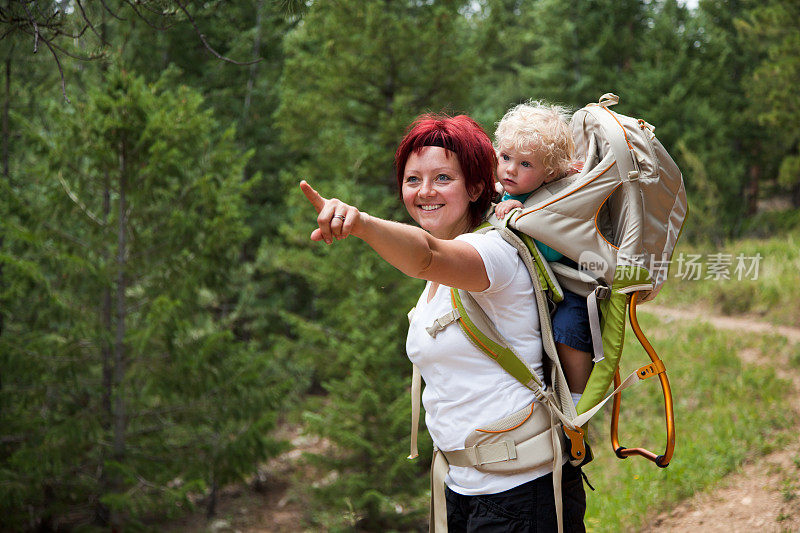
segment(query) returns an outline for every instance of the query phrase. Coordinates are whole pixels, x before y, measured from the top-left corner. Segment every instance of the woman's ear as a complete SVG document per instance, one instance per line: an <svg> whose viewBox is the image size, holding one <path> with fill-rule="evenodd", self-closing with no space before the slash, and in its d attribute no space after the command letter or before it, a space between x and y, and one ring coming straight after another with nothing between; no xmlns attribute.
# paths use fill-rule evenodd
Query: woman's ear
<svg viewBox="0 0 800 533"><path fill-rule="evenodd" d="M474 202L480 197L483 192L484 188L484 183L479 183L469 192L469 196L470 202Z"/></svg>

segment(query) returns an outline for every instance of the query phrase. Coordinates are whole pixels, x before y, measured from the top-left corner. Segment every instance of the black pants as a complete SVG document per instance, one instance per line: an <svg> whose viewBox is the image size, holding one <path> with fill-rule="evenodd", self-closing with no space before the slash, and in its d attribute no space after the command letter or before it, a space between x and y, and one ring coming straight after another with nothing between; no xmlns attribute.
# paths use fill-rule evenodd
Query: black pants
<svg viewBox="0 0 800 533"><path fill-rule="evenodd" d="M551 474L544 476L504 492L489 495L465 496L446 488L448 533L507 533L511 532L530 533L557 532L557 521ZM586 508L586 502L580 470L567 463L563 467L562 484L564 529L565 533L586 532L583 521Z"/></svg>

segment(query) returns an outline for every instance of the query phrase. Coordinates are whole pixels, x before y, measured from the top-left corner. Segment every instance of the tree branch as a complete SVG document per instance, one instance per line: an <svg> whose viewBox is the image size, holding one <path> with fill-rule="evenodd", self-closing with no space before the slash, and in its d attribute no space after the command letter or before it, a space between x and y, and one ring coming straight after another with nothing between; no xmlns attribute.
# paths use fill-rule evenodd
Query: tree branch
<svg viewBox="0 0 800 533"><path fill-rule="evenodd" d="M137 8L136 3L130 0L125 0L126 3L133 9L137 16L139 18L145 22L149 26L154 29L158 31L164 31L171 28L174 25L162 26L158 26L153 23L142 14Z"/></svg>
<svg viewBox="0 0 800 533"><path fill-rule="evenodd" d="M249 65L260 62L260 58L252 61L244 62L239 62L222 55L215 50L207 41L205 36L199 28L194 19L180 0L175 0L176 3L191 23L206 49L210 51L214 56L221 60L234 64L242 66Z"/></svg>
<svg viewBox="0 0 800 533"><path fill-rule="evenodd" d="M29 18L29 22L33 25L34 31L34 48L33 52L34 54L38 52L38 43L40 34L37 22L28 8L27 3L23 1L23 6L26 13ZM62 73L62 81L63 79L63 71ZM60 70L60 64L59 67Z"/></svg>
<svg viewBox="0 0 800 533"><path fill-rule="evenodd" d="M102 227L106 225L99 219L77 196L70 188L60 171L58 174L58 179L70 199L93 221Z"/></svg>
<svg viewBox="0 0 800 533"><path fill-rule="evenodd" d="M53 225L48 222L44 222L44 226L48 231L52 231L56 234L61 236L74 244L86 249L90 249L89 243L83 240L68 233L62 229Z"/></svg>
<svg viewBox="0 0 800 533"><path fill-rule="evenodd" d="M108 44L99 32L95 28L89 19L82 5L81 0L75 0L80 10L82 17L87 24L92 30L95 35L100 39L101 43L105 45Z"/></svg>
<svg viewBox="0 0 800 533"><path fill-rule="evenodd" d="M49 42L45 38L44 40L45 44L51 52L55 60L60 74L62 90L62 94L64 98L67 103L72 103L67 96L66 89L65 79L62 66L57 54Z"/></svg>
<svg viewBox="0 0 800 533"><path fill-rule="evenodd" d="M9 27L7 31L6 31L0 35L0 41L2 40L8 35L18 28L13 27L15 26L10 26L12 27Z"/></svg>
<svg viewBox="0 0 800 533"><path fill-rule="evenodd" d="M106 3L105 0L101 0L101 2L105 10L114 18L118 20L123 21L128 20L122 17L121 17L111 10Z"/></svg>
<svg viewBox="0 0 800 533"><path fill-rule="evenodd" d="M105 54L101 52L99 55L93 55L84 57L76 55L66 50L55 43L51 43L54 48L55 48L65 55L71 58L83 61L92 61L104 57Z"/></svg>

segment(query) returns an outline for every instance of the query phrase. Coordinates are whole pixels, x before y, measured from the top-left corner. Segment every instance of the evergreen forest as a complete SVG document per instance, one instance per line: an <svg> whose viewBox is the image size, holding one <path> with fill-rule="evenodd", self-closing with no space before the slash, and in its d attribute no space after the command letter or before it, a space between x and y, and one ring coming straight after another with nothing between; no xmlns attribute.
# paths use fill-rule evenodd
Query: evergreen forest
<svg viewBox="0 0 800 533"><path fill-rule="evenodd" d="M306 454L302 462L320 481L303 488L309 530L419 530L426 522L430 440L422 437L420 461L408 462L410 364L405 355L406 313L417 299L422 282L407 278L354 238L330 248L309 240L316 216L297 186L305 178L324 196L341 198L377 216L410 223L396 191L392 156L408 124L421 112L467 113L490 133L509 106L531 99L544 99L576 110L610 91L621 97L615 111L645 119L683 171L691 209L682 239L696 243L722 243L764 228L764 206L779 205L786 214L800 210L800 4L795 0L700 0L696 5L670 0L0 0L0 112L2 119L0 198L0 531L146 531L193 511L213 517L226 486L270 482L268 462L293 447L282 431L288 424L327 443L326 453Z"/></svg>

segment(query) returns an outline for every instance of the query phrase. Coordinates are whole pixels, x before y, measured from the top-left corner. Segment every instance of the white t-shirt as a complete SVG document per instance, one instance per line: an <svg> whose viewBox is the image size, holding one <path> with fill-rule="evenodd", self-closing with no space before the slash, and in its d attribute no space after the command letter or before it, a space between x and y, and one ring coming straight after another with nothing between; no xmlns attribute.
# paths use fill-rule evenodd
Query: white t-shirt
<svg viewBox="0 0 800 533"><path fill-rule="evenodd" d="M435 445L445 451L464 448L465 439L473 429L485 426L525 407L533 401L533 393L504 370L493 360L468 341L458 324L454 323L439 332L434 339L425 329L452 309L449 286L439 286L431 301L427 301L430 285L429 281L419 299L410 325L406 348L410 360L419 367L425 386L422 399L426 412L426 424ZM542 344L537 307L529 273L514 248L495 231L484 234L464 234L456 238L473 245L483 260L490 284L485 291L472 294L502 335L541 379L542 375ZM445 483L453 490L462 495L493 494L510 489L551 472L553 465L513 475L499 475L482 473L472 467L451 467Z"/></svg>

